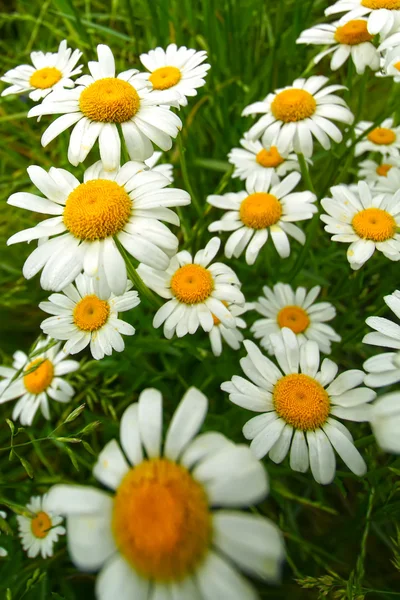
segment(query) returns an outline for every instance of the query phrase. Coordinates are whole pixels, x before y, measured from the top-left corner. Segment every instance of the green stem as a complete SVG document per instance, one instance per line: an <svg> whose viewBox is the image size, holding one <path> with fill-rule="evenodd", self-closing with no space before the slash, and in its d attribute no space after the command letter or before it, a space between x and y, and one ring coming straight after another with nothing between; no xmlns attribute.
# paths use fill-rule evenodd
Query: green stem
<svg viewBox="0 0 400 600"><path fill-rule="evenodd" d="M315 194L316 194L310 175L307 163L303 154L301 153L297 153L297 155L301 171L301 174L304 182L309 190Z"/></svg>
<svg viewBox="0 0 400 600"><path fill-rule="evenodd" d="M187 166L185 158L185 150L183 146L182 139L182 135L178 135L178 144L180 160L182 175L185 185L191 197L191 201L199 217L202 218L203 216L203 212L201 208L198 200L192 188L188 174Z"/></svg>

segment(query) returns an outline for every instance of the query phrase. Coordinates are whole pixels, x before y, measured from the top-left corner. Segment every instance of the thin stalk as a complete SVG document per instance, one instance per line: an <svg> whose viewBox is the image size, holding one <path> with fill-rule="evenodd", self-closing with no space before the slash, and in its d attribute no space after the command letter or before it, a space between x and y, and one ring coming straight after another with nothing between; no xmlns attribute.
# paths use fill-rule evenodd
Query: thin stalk
<svg viewBox="0 0 400 600"><path fill-rule="evenodd" d="M192 188L188 174L187 166L185 158L185 150L182 143L182 137L180 134L178 137L178 144L180 161L183 179L186 187L191 197L191 201L199 217L202 218L203 216L203 211L202 211L198 200Z"/></svg>
<svg viewBox="0 0 400 600"><path fill-rule="evenodd" d="M311 179L307 163L302 153L297 153L297 155L301 171L302 178L306 185L309 190L315 194L316 194L316 192L313 184Z"/></svg>

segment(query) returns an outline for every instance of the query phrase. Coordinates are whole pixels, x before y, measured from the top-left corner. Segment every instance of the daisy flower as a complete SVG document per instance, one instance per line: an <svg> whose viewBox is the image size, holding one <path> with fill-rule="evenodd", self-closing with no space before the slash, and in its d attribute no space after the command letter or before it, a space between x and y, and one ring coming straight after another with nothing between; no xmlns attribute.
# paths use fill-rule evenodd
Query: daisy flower
<svg viewBox="0 0 400 600"><path fill-rule="evenodd" d="M327 214L322 214L321 219L325 224L325 230L332 235L331 240L350 243L347 253L347 258L352 269L357 270L372 256L375 250L382 252L385 257L393 261L400 261L400 235L396 232L400 226L400 191L393 196L381 194L374 196L365 181L359 181L357 191L352 191L345 185L334 186L330 190L333 198L323 198L321 203Z"/></svg>
<svg viewBox="0 0 400 600"><path fill-rule="evenodd" d="M358 178L363 179L370 184L376 184L374 189L379 189L379 191L384 191L380 186L385 186L389 176L389 171L394 167L400 168L400 158L385 156L387 157L382 157L382 161L379 163L373 160L369 159L362 161L359 164ZM400 185L395 190L394 188L393 193L399 189Z"/></svg>
<svg viewBox="0 0 400 600"><path fill-rule="evenodd" d="M164 163L158 164L158 163L163 153L155 151L152 156L144 161L145 165L154 172L163 174L172 184L174 180L173 173L173 165L168 163Z"/></svg>
<svg viewBox="0 0 400 600"><path fill-rule="evenodd" d="M101 44L97 48L98 62L89 62L90 75L84 75L77 80L78 86L72 90L55 91L40 104L29 111L28 117L58 114L63 115L52 123L44 133L41 142L44 147L62 132L74 125L70 138L68 153L68 161L75 166L83 162L98 139L101 159L106 170L119 168L121 152L120 129L131 160L145 160L153 154L153 142L163 150L169 150L182 125L180 119L169 110L169 105L179 98L179 94L171 90L152 90L150 84L138 70L131 69L115 76L115 60L109 47Z"/></svg>
<svg viewBox="0 0 400 600"><path fill-rule="evenodd" d="M394 82L399 83L400 81L400 47L398 46L388 51L385 55L382 67L384 75L393 77Z"/></svg>
<svg viewBox="0 0 400 600"><path fill-rule="evenodd" d="M400 392L392 392L381 397L371 406L370 424L373 432L378 444L384 451L393 453L400 454L400 438L399 434L400 428Z"/></svg>
<svg viewBox="0 0 400 600"><path fill-rule="evenodd" d="M260 345L273 355L273 348L270 338L271 334L277 333L284 327L291 329L296 335L300 344L308 340L314 340L318 345L320 351L328 355L331 351L331 342L335 341L339 342L342 338L325 322L332 320L336 315L336 311L333 305L327 302L315 302L321 290L320 286L313 287L309 292L303 287L299 287L295 290L288 284L278 283L272 288L267 286L263 287L264 296L258 297L258 302L254 303L255 310L265 318L255 321L250 329L256 338L261 338Z"/></svg>
<svg viewBox="0 0 400 600"><path fill-rule="evenodd" d="M377 127L368 133L365 139L356 144L355 149L355 156L358 156L366 152L379 152L383 155L398 158L400 157L400 127L393 127L393 118L388 118L383 121L381 125ZM355 133L356 137L362 136L363 132L370 128L373 124L372 122L362 121L355 126Z"/></svg>
<svg viewBox="0 0 400 600"><path fill-rule="evenodd" d="M274 245L281 258L287 258L290 254L289 235L303 245L305 241L305 234L293 222L311 219L317 208L314 204L317 196L309 191L297 192L291 192L301 179L301 174L293 172L278 184L271 186L271 175L263 182L253 183L249 178L246 182L246 191L208 196L207 202L213 206L227 211L220 221L216 221L209 225L209 232L222 231L233 231L225 245L225 254L227 258L238 258L247 246L245 258L248 265L254 264L261 249L267 241L270 233Z"/></svg>
<svg viewBox="0 0 400 600"><path fill-rule="evenodd" d="M164 50L160 47L140 55L140 61L150 73L148 78L152 85L154 90L168 90L170 89L179 93L179 97L178 101L180 106L186 106L188 103L187 96L197 96L197 89L205 85L205 77L211 65L203 63L207 58L207 53L204 51L197 51L193 49L187 49L184 45L178 48L176 44L171 44Z"/></svg>
<svg viewBox="0 0 400 600"><path fill-rule="evenodd" d="M355 19L342 24L339 21L331 24L320 24L303 31L297 41L297 43L320 45L329 45L330 47L317 55L312 61L316 64L327 55L332 54L330 68L334 71L338 69L351 57L358 74L362 74L367 66L376 72L380 65L380 55L375 46L371 43L373 36L367 31L367 21L364 19Z"/></svg>
<svg viewBox="0 0 400 600"><path fill-rule="evenodd" d="M213 354L220 357L223 347L222 341L225 341L233 350L238 350L244 338L242 332L239 330L246 327L246 323L240 316L249 309L249 304L243 307L233 304L227 304L227 308L235 319L236 323L234 328L225 326L214 314L213 317L213 326L209 333L209 337Z"/></svg>
<svg viewBox="0 0 400 600"><path fill-rule="evenodd" d="M39 407L45 419L50 419L49 400L65 403L72 401L74 389L62 376L75 371L79 368L79 362L71 360L66 360L67 356L64 352L60 351L60 344L57 344L46 350L44 349L49 346L50 339L39 341L32 352L33 356L29 357L21 351L14 352L14 359L12 367L0 366L0 376L4 378L0 383L0 404L19 398L13 410L12 417L14 421L19 420L23 426L31 425Z"/></svg>
<svg viewBox="0 0 400 600"><path fill-rule="evenodd" d="M123 294L118 297L111 293L107 299L102 299L106 295L100 291L102 278L93 278L80 273L74 284L70 284L63 290L63 294L52 294L46 302L42 302L38 305L42 310L54 316L44 320L41 325L41 329L52 338L59 340L67 340L63 350L68 354L76 354L89 345L92 356L97 360L101 359L106 355L111 355L113 350L120 352L124 350L125 345L121 334L134 336L135 330L133 326L118 318L118 312L130 310L139 304L140 300L136 291L130 291L133 284L129 281Z"/></svg>
<svg viewBox="0 0 400 600"><path fill-rule="evenodd" d="M179 403L162 444L163 419L162 396L156 389L147 389L142 392L137 403L130 404L122 416L120 430L120 444L113 438L100 453L93 471L94 478L111 490L106 492L95 487L72 485L56 485L49 491L49 506L67 517L68 543L71 559L80 570L100 572L95 585L97 600L125 600L140 599L175 600L228 598L232 600L253 600L257 593L235 567L269 582L277 579L284 552L281 534L275 525L266 518L237 510L255 504L266 496L268 488L266 474L262 465L254 457L248 447L234 444L221 434L212 431L196 436L205 418L208 400L197 388L190 388Z"/></svg>
<svg viewBox="0 0 400 600"><path fill-rule="evenodd" d="M400 326L386 318L374 316L368 318L366 322L375 332L366 334L363 339L363 343L371 345L391 348L395 350L394 352L382 353L370 358L364 363L363 367L367 372L365 383L372 387L379 387L393 384L400 381ZM400 318L400 291L396 290L393 294L388 295L384 297L384 301L389 308L393 311L396 317Z"/></svg>
<svg viewBox="0 0 400 600"><path fill-rule="evenodd" d="M293 331L284 327L280 333L271 335L271 341L279 368L269 359L265 357L254 343L247 340L243 342L249 355L240 361L243 371L250 380L237 376L221 385L221 389L228 392L231 402L252 411L262 413L246 423L243 428L243 433L247 440L252 440L250 447L258 459L268 454L271 460L278 464L282 462L290 450L290 466L294 471L307 472L309 465L316 481L321 484L331 484L335 475L335 450L352 472L360 476L366 472L366 465L353 443L352 436L345 426L333 417L360 422L367 421L370 408L368 404L376 395L374 391L364 387L358 387L364 381L364 372L359 370L349 370L336 377L338 366L326 357L320 367L320 356L318 344L310 339L301 344Z"/></svg>
<svg viewBox="0 0 400 600"><path fill-rule="evenodd" d="M6 549L2 547L0 547L0 558L2 558L8 555L8 553ZM6 512L2 511L0 511L0 516L2 519L6 519L7 515Z"/></svg>
<svg viewBox="0 0 400 600"><path fill-rule="evenodd" d="M236 325L236 320L226 305L231 303L244 305L245 299L240 289L240 282L231 268L221 263L210 264L218 252L221 241L215 237L210 240L204 249L198 251L194 257L187 251L181 251L172 258L168 268L164 270L156 270L143 264L139 265L138 272L148 287L164 298L168 300L157 312L153 321L153 326L157 328L164 323L164 335L170 339L175 333L179 337L196 332L199 326L206 332L210 332L214 325L214 317L218 318L225 327L234 329Z"/></svg>
<svg viewBox="0 0 400 600"><path fill-rule="evenodd" d="M384 161L388 160L389 162L384 164L391 165L387 172L386 177L380 177L378 181L375 184L374 190L381 193L390 194L392 197L400 188L400 159L396 159L393 157L385 157Z"/></svg>
<svg viewBox="0 0 400 600"><path fill-rule="evenodd" d="M341 20L345 22L351 20L366 17L368 21L367 23L368 31L374 35L379 33L382 37L388 35L391 30L400 24L400 0L339 0L325 10L325 15L329 15L346 12L346 14Z"/></svg>
<svg viewBox="0 0 400 600"><path fill-rule="evenodd" d="M264 101L252 104L245 108L241 115L245 116L260 113L264 114L253 127L247 133L252 140L262 136L262 144L267 147L274 142L280 154L286 152L292 148L298 153L303 153L305 157L311 157L313 152L313 136L317 139L324 149L328 150L331 146L330 138L338 143L342 141L342 133L331 120L351 124L354 117L343 99L332 93L345 87L336 84L324 87L329 79L323 76L313 76L307 79L296 79L291 86L285 87L267 95Z"/></svg>
<svg viewBox="0 0 400 600"><path fill-rule="evenodd" d="M22 192L14 194L7 200L9 204L41 213L55 215L33 227L15 234L8 240L7 245L37 239L41 242L28 258L23 267L23 275L29 280L42 269L41 285L45 290L60 291L74 280L82 270L89 276L103 276L111 291L120 297L126 290L127 276L125 262L118 249L114 237L118 240L128 253L136 259L155 268L164 269L168 267L170 258L177 250L178 240L160 220L179 225L179 217L167 207L190 204L190 198L186 191L173 188L164 189L171 182L160 173L144 170L144 163L129 162L116 171L108 172L99 161L86 170L82 184L67 170L52 168L47 172L38 166L28 167L28 173L33 183L43 194L45 198L29 193Z"/></svg>
<svg viewBox="0 0 400 600"><path fill-rule="evenodd" d="M38 101L45 97L54 90L61 90L66 87L72 88L75 84L71 77L80 74L82 70L82 65L75 67L82 54L79 50L73 51L67 47L67 43L64 39L60 44L57 53L44 53L40 51L35 51L30 54L32 65L25 64L16 67L6 72L0 80L11 85L2 92L1 96L30 92L29 97L34 101Z"/></svg>
<svg viewBox="0 0 400 600"><path fill-rule="evenodd" d="M19 536L24 550L26 551L29 558L34 558L40 554L44 559L53 556L53 547L60 536L66 533L65 528L61 525L63 518L57 515L47 507L48 495L31 497L30 501L27 505L27 509L33 513L33 517L17 515L19 531Z"/></svg>

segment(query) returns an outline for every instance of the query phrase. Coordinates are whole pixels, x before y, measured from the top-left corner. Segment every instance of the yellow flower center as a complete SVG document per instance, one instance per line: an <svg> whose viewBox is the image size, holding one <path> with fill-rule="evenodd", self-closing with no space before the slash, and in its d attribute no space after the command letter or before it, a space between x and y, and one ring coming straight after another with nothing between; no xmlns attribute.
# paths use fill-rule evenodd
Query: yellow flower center
<svg viewBox="0 0 400 600"><path fill-rule="evenodd" d="M122 555L143 577L162 582L181 580L191 573L203 559L211 541L212 525L206 494L202 486L196 482L184 467L163 458L143 462L129 471L122 481L115 495L112 522L112 529L117 546Z"/></svg>
<svg viewBox="0 0 400 600"><path fill-rule="evenodd" d="M363 20L352 20L341 26L337 27L334 37L335 37L335 40L341 44L352 45L356 45L365 42L371 41L374 37L368 31L367 26L367 22Z"/></svg>
<svg viewBox="0 0 400 600"><path fill-rule="evenodd" d="M86 296L76 304L73 314L74 323L80 330L92 332L97 330L104 326L109 316L110 308L108 302L100 299L94 294Z"/></svg>
<svg viewBox="0 0 400 600"><path fill-rule="evenodd" d="M47 513L41 511L31 520L31 530L33 535L37 538L41 539L45 538L48 534L51 528L52 524L51 520Z"/></svg>
<svg viewBox="0 0 400 600"><path fill-rule="evenodd" d="M171 290L175 296L180 302L191 305L204 302L211 294L214 288L214 280L210 272L205 268L196 264L189 264L183 266L176 271L172 277L170 284Z"/></svg>
<svg viewBox="0 0 400 600"><path fill-rule="evenodd" d="M128 221L132 210L132 201L124 188L113 181L102 179L98 179L81 184L71 192L67 199L63 215L64 224L73 236L79 239L91 241L100 240L115 235L122 230Z"/></svg>
<svg viewBox="0 0 400 600"><path fill-rule="evenodd" d="M306 330L310 323L309 316L305 310L298 306L292 305L288 305L280 310L277 316L278 323L281 328L286 327L290 328L295 334L301 333Z"/></svg>
<svg viewBox="0 0 400 600"><path fill-rule="evenodd" d="M104 78L96 81L83 90L80 96L79 103L82 113L87 117L93 121L115 123L122 123L128 121L138 112L140 105L140 98L135 88L127 82L116 78Z"/></svg>
<svg viewBox="0 0 400 600"><path fill-rule="evenodd" d="M271 105L271 110L276 119L286 122L296 122L307 118L313 115L316 109L317 104L313 96L308 92L302 89L292 88L283 91L277 94Z"/></svg>
<svg viewBox="0 0 400 600"><path fill-rule="evenodd" d="M388 172L392 167L392 165L383 163L376 168L376 173L380 176L384 176L386 177Z"/></svg>
<svg viewBox="0 0 400 600"><path fill-rule="evenodd" d="M24 376L23 380L26 390L31 393L36 395L46 390L53 380L54 374L54 368L52 363L49 359L38 358L27 365L25 371L33 370Z"/></svg>
<svg viewBox="0 0 400 600"><path fill-rule="evenodd" d="M400 71L400 61L396 62L393 66L399 71Z"/></svg>
<svg viewBox="0 0 400 600"><path fill-rule="evenodd" d="M377 242L381 242L389 239L394 236L397 227L395 219L387 211L377 208L368 208L361 211L354 216L352 220L352 227L360 238Z"/></svg>
<svg viewBox="0 0 400 600"><path fill-rule="evenodd" d="M166 66L154 70L150 75L149 80L152 84L154 89L163 90L167 89L176 85L180 81L182 76L181 72L177 67L171 66Z"/></svg>
<svg viewBox="0 0 400 600"><path fill-rule="evenodd" d="M273 393L273 399L276 412L280 417L293 427L304 431L316 429L325 423L329 415L330 409L330 400L327 392L316 380L309 376L304 374L291 374L281 378L275 385Z"/></svg>
<svg viewBox="0 0 400 600"><path fill-rule="evenodd" d="M282 206L278 199L272 194L262 192L258 192L250 195L242 201L239 212L240 220L248 227L254 229L264 229L278 222L282 214Z"/></svg>
<svg viewBox="0 0 400 600"><path fill-rule="evenodd" d="M285 159L281 156L275 146L271 146L269 150L263 149L258 152L256 156L256 162L262 166L266 168L274 168L278 166L283 163Z"/></svg>
<svg viewBox="0 0 400 600"><path fill-rule="evenodd" d="M60 70L54 67L46 67L35 71L31 76L29 81L30 85L35 88L46 89L50 88L61 80L62 74Z"/></svg>
<svg viewBox="0 0 400 600"><path fill-rule="evenodd" d="M369 8L373 10L385 9L390 10L400 10L400 0L362 0L361 5L365 7Z"/></svg>
<svg viewBox="0 0 400 600"><path fill-rule="evenodd" d="M373 143L379 145L391 145L396 139L396 135L391 129L385 128L377 127L370 132L367 136L367 139Z"/></svg>

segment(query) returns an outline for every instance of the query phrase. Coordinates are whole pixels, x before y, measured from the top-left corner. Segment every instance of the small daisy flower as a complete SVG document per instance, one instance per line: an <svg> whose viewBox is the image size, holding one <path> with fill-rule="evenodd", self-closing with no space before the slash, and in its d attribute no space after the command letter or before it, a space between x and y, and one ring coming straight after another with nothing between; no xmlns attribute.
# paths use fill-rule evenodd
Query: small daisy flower
<svg viewBox="0 0 400 600"><path fill-rule="evenodd" d="M380 65L380 55L375 46L371 43L373 36L367 31L367 21L363 19L355 19L342 24L339 21L331 24L320 24L303 31L297 41L297 43L331 46L313 58L315 65L327 55L332 54L330 68L334 71L338 69L351 57L358 74L362 74L367 66L376 72Z"/></svg>
<svg viewBox="0 0 400 600"><path fill-rule="evenodd" d="M55 91L40 104L29 111L28 117L58 114L62 115L53 122L43 134L41 142L44 147L62 132L74 125L70 138L68 153L68 161L75 166L83 162L98 139L101 159L106 170L117 169L120 163L121 151L120 129L131 160L145 160L153 154L153 142L163 150L169 150L182 125L178 116L171 112L168 106L181 96L172 90L152 90L144 75L135 69L122 72L116 78L114 57L109 47L100 44L97 48L98 62L89 62L90 75L84 75L77 80L77 87L72 90Z"/></svg>
<svg viewBox="0 0 400 600"><path fill-rule="evenodd" d="M225 341L233 350L238 350L244 338L242 332L239 330L246 328L246 322L239 316L248 310L248 305L243 307L233 304L230 305L226 303L228 309L234 317L236 322L234 328L225 326L220 320L220 319L213 314L213 326L209 333L209 337L213 354L216 356L220 356L222 352L223 346L222 342Z"/></svg>
<svg viewBox="0 0 400 600"><path fill-rule="evenodd" d="M363 17L367 17L368 21L367 27L369 32L374 35L379 33L382 37L388 35L392 29L400 25L400 0L339 0L325 10L325 15L330 15L340 13L346 13L342 20L346 22L353 19L358 19Z"/></svg>
<svg viewBox="0 0 400 600"><path fill-rule="evenodd" d="M400 438L399 434L400 428L400 392L392 392L377 399L371 407L370 423L373 433L376 438L378 444L384 451L397 454L400 454Z"/></svg>
<svg viewBox="0 0 400 600"><path fill-rule="evenodd" d="M260 345L273 355L273 348L270 338L271 334L277 333L284 327L291 329L296 335L300 344L309 340L314 340L318 345L320 351L328 355L331 351L331 342L335 341L339 342L342 338L325 322L332 320L336 315L336 311L333 305L327 302L315 302L321 290L320 286L313 287L308 293L304 287L300 287L295 290L288 284L278 283L272 288L263 287L264 296L258 297L258 302L254 303L255 310L265 318L255 321L251 328L252 332L256 339L261 338Z"/></svg>
<svg viewBox="0 0 400 600"><path fill-rule="evenodd" d="M113 438L100 453L93 471L94 477L111 491L81 485L56 485L49 491L49 506L67 517L68 545L72 560L79 569L86 571L100 571L96 583L97 600L165 599L169 598L214 600L218 598L233 600L252 600L258 596L249 582L238 573L238 568L267 581L277 581L284 552L282 537L276 526L266 518L237 510L256 504L266 496L268 489L265 469L254 457L248 447L234 444L221 434L210 431L196 436L206 416L208 399L196 388L190 388L179 403L162 444L163 419L162 396L158 390L148 388L142 392L137 403L131 404L122 415L120 430L120 444Z"/></svg>
<svg viewBox="0 0 400 600"><path fill-rule="evenodd" d="M152 170L152 172L160 173L166 177L172 184L174 180L173 173L173 165L168 163L164 163L158 164L158 162L162 156L162 152L154 152L151 157L145 160L144 162L147 167Z"/></svg>
<svg viewBox="0 0 400 600"><path fill-rule="evenodd" d="M263 112L263 115L249 131L248 135L252 140L262 136L262 144L267 147L274 142L280 154L286 152L292 148L298 153L303 153L305 157L311 157L313 152L313 135L326 151L331 148L330 138L338 143L342 141L342 133L331 120L351 124L354 117L343 99L332 93L345 87L338 85L325 86L329 79L323 76L313 76L307 79L296 79L291 86L285 87L267 95L264 101L252 104L245 108L241 115L245 116Z"/></svg>
<svg viewBox="0 0 400 600"><path fill-rule="evenodd" d="M386 177L380 177L379 180L375 183L374 190L381 193L390 194L392 197L400 188L400 159L396 159L392 157L385 157L384 160L391 161L384 164L391 165L387 172Z"/></svg>
<svg viewBox="0 0 400 600"><path fill-rule="evenodd" d="M144 54L140 55L140 60L144 66L150 73L148 78L152 85L154 90L165 90L170 89L179 93L179 106L186 106L188 103L187 96L197 96L197 89L205 85L205 77L211 65L203 63L207 58L207 53L204 51L197 51L192 49L188 49L184 46L178 47L174 44L170 44L164 51L160 46Z"/></svg>
<svg viewBox="0 0 400 600"><path fill-rule="evenodd" d="M335 450L354 474L361 476L366 472L366 465L353 443L352 436L345 426L333 417L359 422L368 421L370 407L368 403L376 397L375 392L365 387L357 387L365 380L363 371L349 370L336 377L338 366L326 357L320 367L320 356L317 343L309 340L301 344L293 331L284 327L279 334L272 334L271 339L279 369L270 359L265 357L253 342L243 341L249 355L240 361L243 371L251 381L235 375L231 381L222 384L221 389L228 393L231 402L252 411L263 413L247 422L243 428L243 433L247 440L252 440L250 447L258 459L268 454L270 459L279 464L283 461L290 449L290 466L294 471L307 472L309 465L316 482L323 484L331 484L335 475Z"/></svg>
<svg viewBox="0 0 400 600"><path fill-rule="evenodd" d="M28 258L23 267L23 275L29 280L42 269L41 284L44 290L60 291L74 280L82 270L89 276L105 275L104 282L115 295L120 296L126 291L127 275L124 259L117 248L114 238L118 239L127 252L137 260L156 268L165 269L178 246L178 239L161 221L179 225L179 217L169 207L186 205L190 203L190 198L186 191L173 188L164 189L170 184L169 180L160 173L145 170L144 163L130 162L113 172L104 169L99 161L86 170L83 183L63 169L51 168L48 173L38 166L28 167L28 173L32 181L46 198L23 192L14 194L7 200L10 205L54 216L29 229L17 233L8 240L8 244L40 239L39 245Z"/></svg>
<svg viewBox="0 0 400 600"><path fill-rule="evenodd" d="M399 83L400 81L400 47L398 46L388 51L385 55L383 63L382 68L384 75L393 77L394 82Z"/></svg>
<svg viewBox="0 0 400 600"><path fill-rule="evenodd" d="M231 268L221 263L210 264L218 252L221 241L217 238L212 238L203 250L198 251L194 257L187 251L181 251L172 258L168 268L164 270L155 270L143 264L139 265L138 272L148 287L164 298L169 299L157 312L153 321L153 326L157 328L164 323L164 335L170 339L175 333L179 337L196 332L199 326L206 332L210 332L214 325L214 318L218 318L225 327L234 329L237 321L225 304L232 304L244 305L245 299L240 289L240 282Z"/></svg>
<svg viewBox="0 0 400 600"><path fill-rule="evenodd" d="M397 232L400 225L400 191L393 196L386 194L372 195L370 188L364 181L359 181L357 190L352 191L345 185L331 187L332 198L325 198L320 202L327 214L322 214L321 219L325 224L325 230L332 235L332 241L350 243L347 253L347 258L352 269L358 270L373 254L377 250L383 253L385 257L393 261L400 261L400 236Z"/></svg>
<svg viewBox="0 0 400 600"><path fill-rule="evenodd" d="M82 54L79 50L73 51L67 47L67 43L64 39L60 44L57 53L44 53L40 51L33 52L30 54L32 65L21 65L8 71L0 80L11 85L2 92L1 96L30 92L29 97L34 101L39 101L55 90L59 90L67 87L72 88L75 84L71 78L76 75L80 74L82 70L82 65L75 67Z"/></svg>
<svg viewBox="0 0 400 600"><path fill-rule="evenodd" d="M293 222L311 219L317 208L314 204L317 196L309 191L297 192L291 192L301 179L301 174L293 172L278 184L271 186L271 175L263 182L253 183L249 178L246 182L246 191L221 195L212 195L207 198L207 202L213 206L227 211L220 221L213 222L208 228L209 232L222 231L233 231L225 245L225 256L238 258L247 246L245 258L248 265L254 264L261 249L267 241L270 234L273 243L281 258L287 258L290 254L289 234L301 244L305 243L305 234Z"/></svg>
<svg viewBox="0 0 400 600"><path fill-rule="evenodd" d="M52 294L46 302L42 302L38 305L42 310L54 316L44 320L41 325L41 329L52 338L59 340L67 340L63 350L68 354L76 354L89 345L92 356L97 360L101 359L106 355L111 355L113 350L120 352L124 350L125 346L122 335L134 335L135 331L134 327L118 318L118 312L131 310L139 304L140 300L136 291L130 291L133 285L129 280L124 294L117 296L110 294L108 298L103 300L105 294L100 292L101 278L89 277L80 273L74 283L64 288L63 294Z"/></svg>
<svg viewBox="0 0 400 600"><path fill-rule="evenodd" d="M396 350L395 352L384 353L371 357L364 363L363 367L367 373L365 380L366 384L372 387L379 387L393 384L400 381L400 326L386 318L374 316L368 318L366 322L375 332L366 334L363 339L363 343L375 346L387 347ZM396 317L400 318L400 291L396 290L394 293L384 297L384 301L389 308L393 311Z"/></svg>
<svg viewBox="0 0 400 600"><path fill-rule="evenodd" d="M44 559L53 556L53 546L58 540L59 536L66 534L65 528L61 525L63 518L55 514L47 508L47 503L48 495L31 497L30 501L27 505L27 509L35 514L33 517L17 515L19 531L19 536L24 550L26 551L29 558L34 558L40 554Z"/></svg>
<svg viewBox="0 0 400 600"><path fill-rule="evenodd" d="M358 178L363 179L370 184L375 184L375 190L384 191L381 186L385 186L389 176L389 171L394 167L400 168L400 158L392 157L382 157L382 161L379 163L373 160L369 159L362 161L359 164ZM393 193L399 189L400 185L395 190L394 188Z"/></svg>
<svg viewBox="0 0 400 600"><path fill-rule="evenodd" d="M74 393L74 389L62 376L75 371L79 368L79 362L67 359L67 355L60 350L60 344L56 344L47 350L39 351L49 345L50 339L39 342L33 350L34 356L30 358L20 350L13 354L14 361L12 367L0 366L0 376L6 378L0 382L0 404L19 398L13 410L12 417L14 421L19 419L22 426L31 425L39 407L46 420L50 419L49 399L66 404L72 400Z"/></svg>
<svg viewBox="0 0 400 600"><path fill-rule="evenodd" d="M236 167L231 177L246 180L251 178L254 184L262 183L271 176L271 184L278 184L281 177L294 170L299 171L300 169L296 154L287 152L282 155L278 152L276 146L272 145L264 147L259 140L254 140L248 139L246 135L240 141L242 148L233 148L228 155L228 161Z"/></svg>
<svg viewBox="0 0 400 600"><path fill-rule="evenodd" d="M400 157L400 127L394 127L392 117L383 121L381 125L369 132L364 140L356 144L355 149L355 155L358 156L366 152L379 152L383 155L398 158ZM356 137L361 136L365 130L369 129L373 124L372 122L362 121L355 126L355 133Z"/></svg>
<svg viewBox="0 0 400 600"><path fill-rule="evenodd" d="M1 547L0 548L0 558L6 557L8 554L7 550L5 548ZM6 519L7 515L6 512L2 511L0 511L0 516L2 519Z"/></svg>

